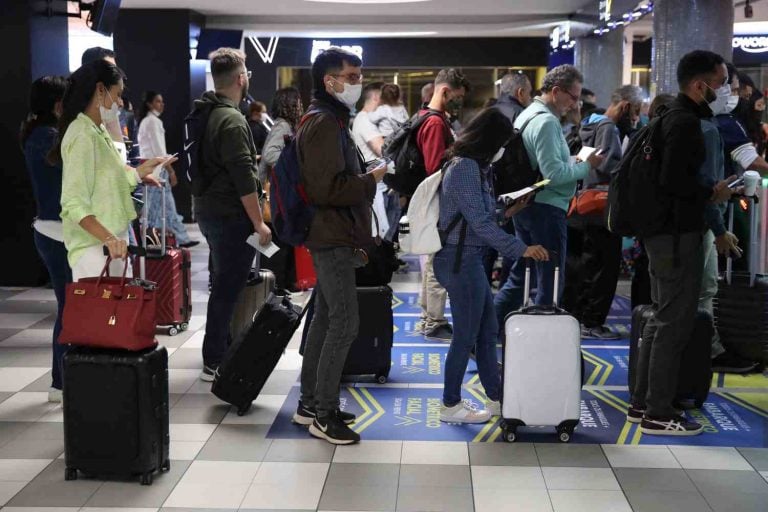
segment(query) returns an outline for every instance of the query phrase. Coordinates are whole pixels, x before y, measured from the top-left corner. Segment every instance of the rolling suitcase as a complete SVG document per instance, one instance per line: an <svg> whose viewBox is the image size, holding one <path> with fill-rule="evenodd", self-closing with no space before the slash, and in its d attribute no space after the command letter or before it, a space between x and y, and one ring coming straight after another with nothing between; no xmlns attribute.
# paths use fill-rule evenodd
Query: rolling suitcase
<svg viewBox="0 0 768 512"><path fill-rule="evenodd" d="M701 408L706 400L710 390L713 373L711 365L712 341L714 333L713 317L705 310L698 310L696 317L692 336L681 357L681 364L678 378L677 401L682 402L692 400L697 408ZM628 382L630 397L634 392L637 376L636 371L641 352L641 346L643 342L643 333L646 323L655 315L652 306L646 305L641 305L633 309L630 339Z"/></svg>
<svg viewBox="0 0 768 512"><path fill-rule="evenodd" d="M231 340L236 340L252 325L254 317L263 306L271 293L275 292L275 276L271 271L265 270L260 271L253 269L250 274L245 287L238 297L235 309L230 324L230 334Z"/></svg>
<svg viewBox="0 0 768 512"><path fill-rule="evenodd" d="M317 281L317 277L315 271L311 254L305 246L294 247L296 282L296 288L299 290L308 290L315 287Z"/></svg>
<svg viewBox="0 0 768 512"><path fill-rule="evenodd" d="M393 322L392 303L393 293L389 285L379 287L357 287L360 323L357 337L350 348L343 370L343 375L373 375L379 383L383 384L387 382L391 367L391 355L393 343ZM306 318L299 352L303 356L309 330L314 312L314 301L315 297L314 291L306 308Z"/></svg>
<svg viewBox="0 0 768 512"><path fill-rule="evenodd" d="M556 300L552 306L526 305L518 311L509 314L505 321L505 338L503 346L502 417L503 438L510 443L517 439L517 428L521 426L555 426L561 442L569 442L579 421L581 409L582 365L580 344L581 340L580 326L578 320L559 307ZM526 268L524 297L530 297L530 265ZM555 268L554 290L558 290L559 268Z"/></svg>
<svg viewBox="0 0 768 512"><path fill-rule="evenodd" d="M165 216L163 220L159 240L159 246L156 242L146 247L147 252L146 265L146 279L157 283L157 325L166 328L168 335L173 336L187 329L192 313L191 286L191 254L188 248L169 248L166 242L168 238L166 233ZM145 204L142 216L142 239L146 245L147 235L147 210L151 205ZM163 185L162 190L162 208L165 209L166 189Z"/></svg>
<svg viewBox="0 0 768 512"><path fill-rule="evenodd" d="M768 364L768 276L758 273L762 267L760 259L761 249L767 242L761 235L759 228L759 204L755 198L741 198L737 201L738 207L746 206L749 214L750 230L750 242L747 253L748 272L733 272L733 260L728 258L724 278L720 280L715 301L715 323L722 343L727 350L741 357L764 365ZM729 231L733 229L734 203L729 203Z"/></svg>
<svg viewBox="0 0 768 512"><path fill-rule="evenodd" d="M71 349L64 357L64 393L63 398L66 480L76 480L79 471L89 475L129 476L140 475L142 485L151 485L154 471L164 472L170 470L169 447L168 357L165 347L160 346L141 352L80 348Z"/></svg>
<svg viewBox="0 0 768 512"><path fill-rule="evenodd" d="M212 388L212 393L220 399L237 407L237 414L241 416L248 412L253 401L258 395L274 369L300 323L302 312L299 307L291 303L290 299L272 294L256 316L250 328L232 343L218 369Z"/></svg>

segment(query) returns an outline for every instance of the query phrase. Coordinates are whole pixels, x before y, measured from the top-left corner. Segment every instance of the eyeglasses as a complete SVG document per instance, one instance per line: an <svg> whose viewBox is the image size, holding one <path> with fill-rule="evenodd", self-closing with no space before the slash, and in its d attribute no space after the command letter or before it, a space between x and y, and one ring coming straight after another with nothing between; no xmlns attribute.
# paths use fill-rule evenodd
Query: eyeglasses
<svg viewBox="0 0 768 512"><path fill-rule="evenodd" d="M580 100L579 96L577 96L568 91L566 88L560 89L567 94L574 102L578 103Z"/></svg>
<svg viewBox="0 0 768 512"><path fill-rule="evenodd" d="M252 71L248 70L241 72L241 76L243 74L245 74L248 79L251 79L252 75Z"/></svg>
<svg viewBox="0 0 768 512"><path fill-rule="evenodd" d="M338 78L342 77L347 79L350 84L355 84L360 83L363 79L363 74L348 73L350 74L332 74L333 77Z"/></svg>

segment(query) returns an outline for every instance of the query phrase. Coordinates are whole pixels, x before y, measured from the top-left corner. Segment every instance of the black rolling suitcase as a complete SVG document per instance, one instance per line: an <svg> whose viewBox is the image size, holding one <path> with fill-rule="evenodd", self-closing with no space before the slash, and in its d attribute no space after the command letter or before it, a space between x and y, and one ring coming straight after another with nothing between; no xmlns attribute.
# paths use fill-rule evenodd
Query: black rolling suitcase
<svg viewBox="0 0 768 512"><path fill-rule="evenodd" d="M713 374L711 366L711 350L714 331L712 316L706 310L699 310L696 315L692 336L681 357L680 369L678 378L677 401L684 402L692 399L697 408L701 407L707 399L710 389ZM634 393L637 376L636 371L640 355L640 347L642 343L643 331L648 321L653 317L654 313L652 306L646 305L640 305L633 310L631 327L628 382L630 395Z"/></svg>
<svg viewBox="0 0 768 512"><path fill-rule="evenodd" d="M165 347L159 346L142 352L112 351L78 347L71 350L64 356L64 393L63 398L66 480L76 480L78 470L89 475L121 476L140 475L142 485L151 485L155 470L164 472L170 470L169 449L168 357Z"/></svg>
<svg viewBox="0 0 768 512"><path fill-rule="evenodd" d="M357 337L350 348L343 371L343 375L373 375L379 383L386 383L391 369L391 356L393 341L393 321L392 304L393 292L389 286L378 287L357 287L360 323ZM300 354L303 355L308 334L314 311L314 302L315 296L313 292L307 307L307 315L301 341Z"/></svg>
<svg viewBox="0 0 768 512"><path fill-rule="evenodd" d="M252 325L254 317L266 302L271 293L275 292L275 276L270 270L252 270L245 287L238 297L234 313L230 322L230 336L232 341L238 339Z"/></svg>
<svg viewBox="0 0 768 512"><path fill-rule="evenodd" d="M715 322L722 343L728 351L748 360L764 365L768 364L768 276L758 273L760 245L766 243L765 239L761 239L758 227L759 205L753 198L745 198L750 220L750 242L747 254L748 272L732 272L733 261L729 257L724 278L719 282L718 293L715 299ZM734 206L732 202L729 206L729 231L733 232Z"/></svg>
<svg viewBox="0 0 768 512"><path fill-rule="evenodd" d="M212 388L212 393L220 399L237 407L237 413L242 416L249 410L253 401L258 395L274 369L300 323L302 312L300 308L292 303L288 297L283 297L272 294L256 316L251 327L232 343L218 369Z"/></svg>

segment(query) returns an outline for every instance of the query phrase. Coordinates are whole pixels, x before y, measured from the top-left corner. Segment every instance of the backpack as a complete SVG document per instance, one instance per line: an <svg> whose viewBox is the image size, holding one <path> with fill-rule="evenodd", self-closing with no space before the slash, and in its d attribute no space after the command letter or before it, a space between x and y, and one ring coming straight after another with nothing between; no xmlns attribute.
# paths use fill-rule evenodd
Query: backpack
<svg viewBox="0 0 768 512"><path fill-rule="evenodd" d="M433 116L440 116L444 117L442 113L430 109L423 115L416 114L403 124L391 135L385 140L382 149L382 155L392 160L395 168L395 174L386 176L385 181L388 186L401 194L409 197L413 195L419 184L423 182L427 175L423 156L417 144L417 135L421 127L427 119ZM450 129L446 121L446 130Z"/></svg>
<svg viewBox="0 0 768 512"><path fill-rule="evenodd" d="M533 168L523 141L523 133L528 124L535 118L545 112L537 112L518 129L514 129L511 139L507 144L502 159L493 166L494 189L497 196L517 191L530 186L542 179L540 171Z"/></svg>
<svg viewBox="0 0 768 512"><path fill-rule="evenodd" d="M607 227L612 233L627 237L642 237L660 233L668 223L672 202L660 192L659 181L662 157L659 141L661 122L670 110L666 110L656 117L647 125L639 130L617 167L612 171L608 194L608 204L606 216Z"/></svg>
<svg viewBox="0 0 768 512"><path fill-rule="evenodd" d="M315 212L315 207L311 204L302 181L298 140L298 132L302 125L314 115L324 112L331 112L314 106L301 119L293 137L289 140L281 152L277 162L270 172L270 202L272 222L278 237L283 242L294 247L303 245L308 235ZM342 132L341 141L343 152L347 144L346 138Z"/></svg>
<svg viewBox="0 0 768 512"><path fill-rule="evenodd" d="M187 177L191 184L192 195L197 197L202 196L211 183L211 177L204 175L201 166L203 150L203 140L210 115L214 109L225 105L218 105L205 102L196 103L192 111L184 119L184 137L183 156L187 165Z"/></svg>

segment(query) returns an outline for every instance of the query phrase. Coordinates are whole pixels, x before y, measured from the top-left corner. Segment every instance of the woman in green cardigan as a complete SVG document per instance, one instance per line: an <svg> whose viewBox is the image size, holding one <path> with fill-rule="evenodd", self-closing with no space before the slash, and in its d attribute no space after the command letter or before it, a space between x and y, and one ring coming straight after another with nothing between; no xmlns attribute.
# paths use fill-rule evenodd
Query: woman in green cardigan
<svg viewBox="0 0 768 512"><path fill-rule="evenodd" d="M59 121L59 136L50 156L51 161L63 164L62 209L63 235L74 282L83 277L98 276L105 263L102 246L106 246L114 262L110 269L112 275L122 275L123 261L127 254L128 229L136 214L130 194L140 182L158 184L151 174L155 167L173 161L166 158L150 159L137 168L130 167L121 158L103 124L118 117L119 110L117 102L123 92L123 73L115 66L101 59L81 67L71 75L63 101L63 113Z"/></svg>

